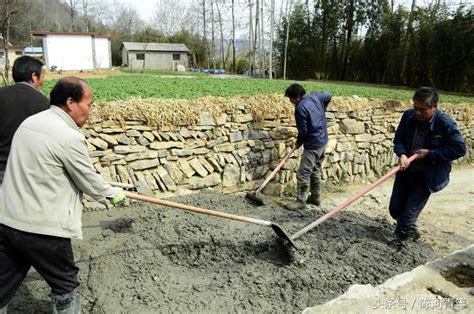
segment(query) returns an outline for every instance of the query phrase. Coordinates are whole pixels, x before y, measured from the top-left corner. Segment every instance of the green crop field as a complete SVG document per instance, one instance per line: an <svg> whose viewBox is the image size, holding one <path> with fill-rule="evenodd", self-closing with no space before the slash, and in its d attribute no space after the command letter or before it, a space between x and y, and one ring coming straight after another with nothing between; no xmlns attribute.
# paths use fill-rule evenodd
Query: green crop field
<svg viewBox="0 0 474 314"><path fill-rule="evenodd" d="M129 75L126 74L104 78L85 79L94 90L96 100L105 101L126 99L132 97L175 99L193 99L208 96L220 96L225 97L237 95L252 95L264 93L284 93L285 88L294 81L240 78L209 77L200 75L178 76L164 76L144 74L140 75ZM300 83L306 88L307 92L324 90L330 92L335 96L348 96L357 95L363 97L384 99L409 100L413 95L414 89L399 87L343 82L317 81L318 82L305 81ZM474 96L441 92L441 102L460 103L474 103ZM56 81L52 80L46 80L42 92L47 95Z"/></svg>

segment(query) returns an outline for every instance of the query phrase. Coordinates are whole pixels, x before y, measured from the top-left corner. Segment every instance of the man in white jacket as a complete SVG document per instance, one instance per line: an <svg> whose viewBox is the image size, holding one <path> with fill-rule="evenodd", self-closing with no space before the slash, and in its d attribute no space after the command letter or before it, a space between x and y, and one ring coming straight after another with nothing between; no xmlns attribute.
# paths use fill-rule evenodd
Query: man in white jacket
<svg viewBox="0 0 474 314"><path fill-rule="evenodd" d="M54 313L80 313L80 288L77 276L78 268L74 262L71 238L82 239L81 220L83 191L101 203L109 198L114 205L123 201L125 197L123 190L109 186L95 170L89 159L85 138L80 132L80 128L85 124L91 112L93 101L93 91L83 80L73 77L60 79L50 93L51 108L28 118L20 126L14 136L3 183L3 188L0 192L0 313L6 313L6 307L21 284L31 266L44 278L51 288Z"/></svg>

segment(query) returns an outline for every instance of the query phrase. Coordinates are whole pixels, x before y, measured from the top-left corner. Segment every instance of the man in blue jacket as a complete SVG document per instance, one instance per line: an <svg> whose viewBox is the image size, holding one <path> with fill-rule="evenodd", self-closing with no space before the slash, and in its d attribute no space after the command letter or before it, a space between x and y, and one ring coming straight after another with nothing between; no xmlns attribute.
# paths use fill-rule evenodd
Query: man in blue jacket
<svg viewBox="0 0 474 314"><path fill-rule="evenodd" d="M466 151L464 140L455 123L447 114L437 110L439 98L437 91L430 87L422 87L416 91L413 97L414 108L404 112L394 137L394 150L396 154L400 158L399 162L401 169L396 175L389 206L390 215L398 222L394 234L397 241L415 240L419 238L420 234L416 226L417 217L423 209L432 193L440 191L448 185L452 161L465 155ZM411 164L407 162L407 158L413 154L417 154L416 158Z"/></svg>
<svg viewBox="0 0 474 314"><path fill-rule="evenodd" d="M292 84L285 90L285 95L295 106L295 119L298 132L296 144L297 149L303 145L304 149L297 174L297 197L296 202L287 206L288 209L293 210L306 209L306 202L320 207L320 168L325 155L325 149L328 142L328 136L326 119L325 114L326 109L333 96L327 92L317 92L307 95L305 90L300 84ZM308 199L306 199L309 188L311 193Z"/></svg>

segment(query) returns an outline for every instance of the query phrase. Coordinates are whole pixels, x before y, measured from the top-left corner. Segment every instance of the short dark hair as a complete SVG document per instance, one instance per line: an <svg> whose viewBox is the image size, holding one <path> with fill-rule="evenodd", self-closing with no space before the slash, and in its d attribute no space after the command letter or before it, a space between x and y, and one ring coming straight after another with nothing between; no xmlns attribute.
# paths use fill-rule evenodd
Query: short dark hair
<svg viewBox="0 0 474 314"><path fill-rule="evenodd" d="M15 60L12 71L12 75L15 82L30 82L33 74L40 76L42 71L43 63L39 60L30 56L21 56Z"/></svg>
<svg viewBox="0 0 474 314"><path fill-rule="evenodd" d="M435 88L429 87L420 87L415 93L413 97L413 101L419 101L424 103L430 107L436 106L437 105L439 100L439 96L437 91Z"/></svg>
<svg viewBox="0 0 474 314"><path fill-rule="evenodd" d="M294 83L295 84L291 84L286 90L285 93L285 97L294 98L296 98L304 96L306 93L305 89L300 84Z"/></svg>
<svg viewBox="0 0 474 314"><path fill-rule="evenodd" d="M50 101L51 105L62 106L66 105L67 98L71 98L78 103L83 97L85 93L85 89L86 83L82 79L75 77L64 77L57 82L53 88L50 93Z"/></svg>

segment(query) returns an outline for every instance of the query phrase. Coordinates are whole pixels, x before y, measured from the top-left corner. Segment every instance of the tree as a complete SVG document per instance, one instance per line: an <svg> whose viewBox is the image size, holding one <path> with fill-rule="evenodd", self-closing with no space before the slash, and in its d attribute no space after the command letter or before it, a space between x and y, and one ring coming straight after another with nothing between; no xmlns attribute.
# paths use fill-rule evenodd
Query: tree
<svg viewBox="0 0 474 314"><path fill-rule="evenodd" d="M269 59L269 80L273 79L273 50L274 30L274 25L275 5L275 1L271 0L271 9L270 16L271 14L270 31L270 40Z"/></svg>
<svg viewBox="0 0 474 314"><path fill-rule="evenodd" d="M220 63L222 68L225 69L226 67L227 60L229 55L230 45L232 44L232 40L228 41L228 45L226 50L224 44L225 39L226 39L224 35L224 25L223 16L222 16L220 7L218 1L215 2L218 15L219 28L220 34L220 43L219 47Z"/></svg>
<svg viewBox="0 0 474 314"><path fill-rule="evenodd" d="M341 80L347 80L347 75L349 64L349 58L351 51L352 35L354 27L355 0L349 0L347 8L347 17L345 29L346 34L345 39L343 46L342 53L342 69L340 77Z"/></svg>
<svg viewBox="0 0 474 314"><path fill-rule="evenodd" d="M212 65L212 69L215 69L215 37L214 18L214 2L215 1L211 0L211 55Z"/></svg>
<svg viewBox="0 0 474 314"><path fill-rule="evenodd" d="M252 0L248 0L249 14L249 24L248 22L249 28L249 50L248 54L249 62L249 75L253 75L255 69L254 56L253 58L254 52L254 42L253 40L254 36L253 29L253 25L252 8L253 4Z"/></svg>
<svg viewBox="0 0 474 314"><path fill-rule="evenodd" d="M159 43L168 42L167 36L161 32L150 26L146 26L144 29L134 34L134 41L141 43L142 52L144 56L142 67L142 73L146 69L146 65L147 49L150 43L158 42Z"/></svg>
<svg viewBox="0 0 474 314"><path fill-rule="evenodd" d="M260 36L259 34L260 42L259 65L260 75L261 77L265 77L265 59L264 38L264 0L261 0L260 11L260 31L259 29Z"/></svg>
<svg viewBox="0 0 474 314"><path fill-rule="evenodd" d="M77 9L79 2L79 0L68 0L69 9L69 13L71 25L71 31L74 32L77 30L76 27L76 17L78 14Z"/></svg>
<svg viewBox="0 0 474 314"><path fill-rule="evenodd" d="M120 6L116 8L110 25L111 33L111 41L112 57L112 61L114 65L119 65L123 64L121 51L120 49L123 42L131 42L135 41L135 35L141 31L141 27L145 24L140 18L136 10L131 7Z"/></svg>
<svg viewBox="0 0 474 314"><path fill-rule="evenodd" d="M9 41L10 37L10 33L11 21L14 16L21 10L22 6L22 2L19 0L5 0L3 5L2 18L1 30L2 34L3 46L5 61L4 71L2 74L4 85L9 85L9 68L10 68L8 52L10 43Z"/></svg>
<svg viewBox="0 0 474 314"><path fill-rule="evenodd" d="M200 66L204 66L207 60L206 49L206 45L204 41L201 36L195 33L192 33L186 30L183 30L173 35L168 37L169 42L174 43L182 43L186 45L190 50L191 55L192 59L192 65L195 67Z"/></svg>
<svg viewBox="0 0 474 314"><path fill-rule="evenodd" d="M416 0L412 0L412 3L408 22L407 29L403 45L404 49L403 54L403 61L402 68L400 73L402 81L405 85L407 81L406 78L407 65L408 59L408 55L413 34L413 25L414 13L416 5Z"/></svg>
<svg viewBox="0 0 474 314"><path fill-rule="evenodd" d="M235 0L232 0L232 5L231 9L232 13L232 51L233 63L232 61L233 67L233 72L235 75L236 71L236 58L235 39L235 16L234 12L235 4Z"/></svg>
<svg viewBox="0 0 474 314"><path fill-rule="evenodd" d="M153 24L156 29L161 32L168 36L174 34L184 28L185 21L186 17L186 7L182 3L182 1L176 0L156 0L155 7L153 13Z"/></svg>
<svg viewBox="0 0 474 314"><path fill-rule="evenodd" d="M255 20L254 36L253 38L254 40L253 45L252 58L252 62L253 68L255 72L254 72L256 75L256 56L257 46L259 38L259 6L260 0L256 0Z"/></svg>
<svg viewBox="0 0 474 314"><path fill-rule="evenodd" d="M284 56L283 75L283 79L286 80L287 63L288 47L289 38L290 22L290 14L292 6L292 0L287 0L286 6L287 4L286 15L286 32L285 41Z"/></svg>
<svg viewBox="0 0 474 314"><path fill-rule="evenodd" d="M90 32L91 27L91 23L89 15L89 1L87 0L82 0L82 13L86 32Z"/></svg>
<svg viewBox="0 0 474 314"><path fill-rule="evenodd" d="M205 52L207 59L207 68L211 67L210 66L209 62L210 58L210 52L208 46L206 30L206 1L204 0L202 0L202 4L203 22L203 38L205 45Z"/></svg>

